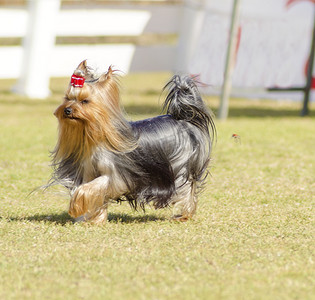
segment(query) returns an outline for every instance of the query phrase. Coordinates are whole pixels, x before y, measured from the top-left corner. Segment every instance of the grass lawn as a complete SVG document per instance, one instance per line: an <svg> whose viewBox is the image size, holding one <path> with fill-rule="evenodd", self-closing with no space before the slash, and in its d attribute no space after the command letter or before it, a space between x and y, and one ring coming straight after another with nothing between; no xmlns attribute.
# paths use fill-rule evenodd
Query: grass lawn
<svg viewBox="0 0 315 300"><path fill-rule="evenodd" d="M132 211L127 203L113 204L110 208L109 221L105 227L74 223L66 213L69 201L68 196L58 189L30 194L33 189L46 183L51 173L49 153L56 142L57 122L52 113L61 101L67 81L61 79L52 81L53 96L46 101L30 100L9 93L13 81L0 81L0 299L178 299L315 299L314 212L315 178L315 132L314 103L311 117L299 118L300 103L261 101L250 101L243 99L231 99L230 118L225 122L217 122L218 139L213 154L211 173L205 190L201 195L197 214L193 220L185 223L170 222L171 209L156 211L148 206L145 213ZM134 120L159 114L162 102L159 98L161 88L169 78L169 74L134 74L123 78L123 102L129 117ZM218 98L205 98L207 104L216 112L218 105ZM237 140L231 138L232 134L238 134L241 138Z"/></svg>

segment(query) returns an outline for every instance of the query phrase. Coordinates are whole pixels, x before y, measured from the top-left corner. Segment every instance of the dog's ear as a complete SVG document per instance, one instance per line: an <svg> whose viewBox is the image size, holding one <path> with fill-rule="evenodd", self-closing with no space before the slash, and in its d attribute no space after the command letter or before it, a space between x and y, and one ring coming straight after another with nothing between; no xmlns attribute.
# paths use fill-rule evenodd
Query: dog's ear
<svg viewBox="0 0 315 300"><path fill-rule="evenodd" d="M106 74L106 76L112 76L113 72L112 65L110 65Z"/></svg>
<svg viewBox="0 0 315 300"><path fill-rule="evenodd" d="M102 84L103 83L107 80L111 78L112 78L113 74L114 70L113 72L112 66L109 66L108 71L100 76L98 80L98 83Z"/></svg>
<svg viewBox="0 0 315 300"><path fill-rule="evenodd" d="M78 66L77 69L84 70L84 72L87 68L87 60L83 60Z"/></svg>
<svg viewBox="0 0 315 300"><path fill-rule="evenodd" d="M87 65L87 61L85 60L81 62L75 70L74 73L75 75L83 77L87 77L85 76L88 75L89 71Z"/></svg>

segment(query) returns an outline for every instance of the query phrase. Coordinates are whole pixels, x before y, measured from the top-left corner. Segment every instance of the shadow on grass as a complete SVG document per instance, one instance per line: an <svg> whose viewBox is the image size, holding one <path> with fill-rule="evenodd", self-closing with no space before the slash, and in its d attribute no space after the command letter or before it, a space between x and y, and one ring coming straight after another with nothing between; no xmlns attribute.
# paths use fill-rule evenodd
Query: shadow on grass
<svg viewBox="0 0 315 300"><path fill-rule="evenodd" d="M286 109L272 108L254 107L249 106L245 108L234 107L230 107L229 112L229 117L236 118L242 117L255 118L276 118L297 117L301 116L301 110L297 109ZM310 111L309 117L314 117L314 114ZM215 111L215 115L217 115L217 111Z"/></svg>
<svg viewBox="0 0 315 300"><path fill-rule="evenodd" d="M22 222L26 221L35 222L48 222L62 225L66 225L68 223L73 223L73 219L65 212L64 213L58 214L37 214L33 216L25 217L12 217L8 218L9 221L14 222ZM2 218L0 215L0 219Z"/></svg>
<svg viewBox="0 0 315 300"><path fill-rule="evenodd" d="M295 118L300 116L301 112L300 108L296 107L288 108L285 107L282 109L278 107L274 107L270 106L265 108L263 104L260 106L254 103L251 105L250 101L247 101L248 105L241 107L230 105L229 112L229 117L234 118L241 118L245 117L252 118L286 118L290 117ZM132 120L140 118L145 115L151 116L155 116L163 114L162 109L162 103L156 103L134 104L130 104L126 103L124 106L125 113L131 118L126 118ZM1 100L0 104L4 105L17 106L25 106L32 107L46 106L48 107L55 106L57 107L62 101L57 101L51 98L44 101L40 100L26 100L23 98L14 98L16 99ZM311 106L308 117L314 118L315 116ZM217 116L218 111L215 107L213 110L215 115Z"/></svg>
<svg viewBox="0 0 315 300"><path fill-rule="evenodd" d="M150 214L137 216L127 215L129 214L115 213L109 213L108 216L108 220L109 222L118 223L142 223L160 221L164 221L167 219L163 217L159 217L155 215Z"/></svg>
<svg viewBox="0 0 315 300"><path fill-rule="evenodd" d="M252 118L295 118L301 116L301 111L298 107L290 108L285 108L281 109L277 107L269 107L257 106L254 102L252 106L248 101L248 106L244 107L230 106L229 111L229 117L234 118L245 118L243 117ZM154 104L150 104L140 105L134 104L132 105L128 104L124 106L124 109L129 116L134 117L145 115L149 115L156 116L164 113L162 110L162 105ZM308 117L314 118L315 115L311 109ZM218 114L218 110L214 108L213 111L215 116L219 115Z"/></svg>
<svg viewBox="0 0 315 300"><path fill-rule="evenodd" d="M14 222L21 222L25 221L36 222L45 222L52 223L64 226L67 224L75 223L73 218L72 218L65 212L58 214L37 214L33 216L25 217L14 217L8 218L9 221ZM163 221L167 218L155 216L151 214L138 216L134 216L126 214L120 213L108 213L108 222L117 223L123 223L127 224L134 223L144 223L148 222ZM2 218L0 215L0 219Z"/></svg>
<svg viewBox="0 0 315 300"><path fill-rule="evenodd" d="M9 99L1 99L0 104L2 105L13 106L17 106L36 107L42 107L54 105L57 107L57 105L61 104L62 100L62 98L60 99L48 98L44 100L38 99L26 99L26 98L22 96L18 96L10 94L9 93L10 97L7 98Z"/></svg>

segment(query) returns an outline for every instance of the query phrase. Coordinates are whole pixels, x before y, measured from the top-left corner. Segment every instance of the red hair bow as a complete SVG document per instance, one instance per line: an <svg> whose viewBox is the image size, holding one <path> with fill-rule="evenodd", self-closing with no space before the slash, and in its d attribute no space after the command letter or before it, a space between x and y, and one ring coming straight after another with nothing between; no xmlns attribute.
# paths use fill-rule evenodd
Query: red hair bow
<svg viewBox="0 0 315 300"><path fill-rule="evenodd" d="M78 76L74 74L71 77L71 85L74 87L78 87L82 88L84 84L85 80L85 78L80 76Z"/></svg>

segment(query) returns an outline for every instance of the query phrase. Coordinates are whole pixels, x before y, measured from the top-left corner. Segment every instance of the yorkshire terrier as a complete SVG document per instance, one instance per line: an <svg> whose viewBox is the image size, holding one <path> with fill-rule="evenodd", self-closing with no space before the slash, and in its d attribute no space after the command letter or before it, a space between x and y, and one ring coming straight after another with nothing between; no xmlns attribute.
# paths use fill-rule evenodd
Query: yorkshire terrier
<svg viewBox="0 0 315 300"><path fill-rule="evenodd" d="M119 76L110 66L107 72L97 77L89 66L83 60L74 72L65 94L64 102L54 112L59 122L59 135L57 143L52 153L52 163L54 170L50 185L61 184L69 190L71 197L69 213L76 221L87 221L97 224L105 223L107 219L107 212L110 202L127 200L136 210L138 206L144 209L145 204L152 203L155 208L173 207L173 219L185 222L195 214L197 205L197 195L207 175L213 138L216 131L212 115L203 102L194 79L189 76L174 76L164 87L168 92L163 108L167 114L135 122L127 122L120 105Z"/></svg>

